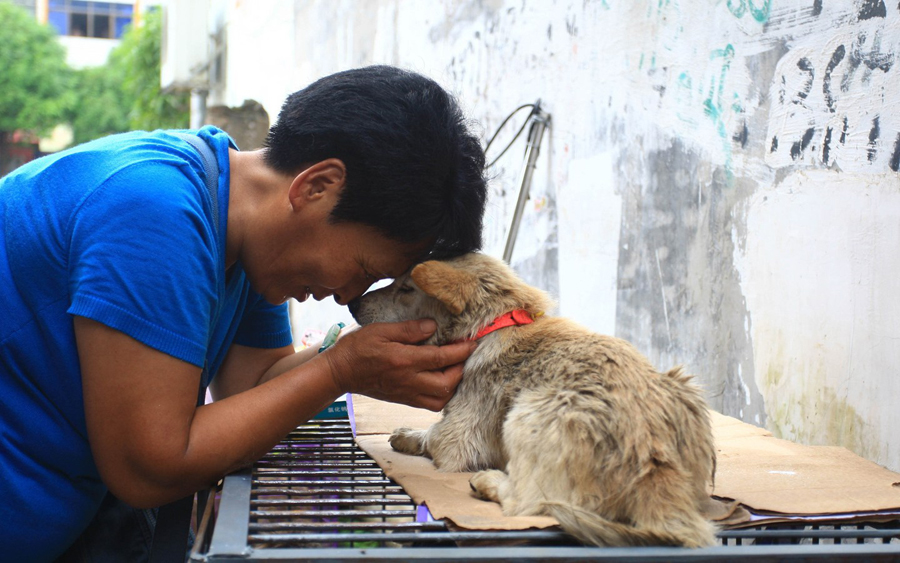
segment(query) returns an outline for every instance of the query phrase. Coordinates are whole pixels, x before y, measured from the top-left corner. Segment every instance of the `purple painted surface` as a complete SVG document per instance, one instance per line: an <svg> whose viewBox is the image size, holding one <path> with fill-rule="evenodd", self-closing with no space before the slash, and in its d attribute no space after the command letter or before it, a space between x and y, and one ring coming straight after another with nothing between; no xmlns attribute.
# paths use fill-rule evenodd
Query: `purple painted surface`
<svg viewBox="0 0 900 563"><path fill-rule="evenodd" d="M425 504L417 505L416 516L416 522L430 522L435 521L433 517Z"/></svg>
<svg viewBox="0 0 900 563"><path fill-rule="evenodd" d="M349 392L345 395L347 408L347 413L350 423L353 436L356 437L356 428L355 419L352 401L352 396Z"/></svg>

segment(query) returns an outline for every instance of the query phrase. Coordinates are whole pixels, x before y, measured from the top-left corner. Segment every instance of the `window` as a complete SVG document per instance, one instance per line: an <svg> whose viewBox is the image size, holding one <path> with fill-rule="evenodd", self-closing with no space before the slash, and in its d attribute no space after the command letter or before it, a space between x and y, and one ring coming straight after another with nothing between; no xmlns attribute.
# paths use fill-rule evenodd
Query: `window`
<svg viewBox="0 0 900 563"><path fill-rule="evenodd" d="M133 8L132 4L122 4L110 2L99 2L75 0L49 0L48 13L48 22L54 26L60 35L102 38L120 38L132 20Z"/></svg>

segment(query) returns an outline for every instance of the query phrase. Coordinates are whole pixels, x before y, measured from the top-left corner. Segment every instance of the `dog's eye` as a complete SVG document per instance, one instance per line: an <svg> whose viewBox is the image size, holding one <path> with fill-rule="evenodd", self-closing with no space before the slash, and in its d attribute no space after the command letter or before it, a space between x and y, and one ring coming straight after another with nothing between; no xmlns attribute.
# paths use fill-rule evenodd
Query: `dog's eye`
<svg viewBox="0 0 900 563"><path fill-rule="evenodd" d="M414 291L414 288L409 286L403 285L398 288L398 292L401 293L409 293Z"/></svg>

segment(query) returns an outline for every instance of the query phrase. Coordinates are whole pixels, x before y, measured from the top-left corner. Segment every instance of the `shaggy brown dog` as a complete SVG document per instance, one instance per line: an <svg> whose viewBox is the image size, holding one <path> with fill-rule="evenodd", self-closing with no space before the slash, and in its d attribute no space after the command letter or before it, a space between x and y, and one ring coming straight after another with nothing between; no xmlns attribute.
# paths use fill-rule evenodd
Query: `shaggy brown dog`
<svg viewBox="0 0 900 563"><path fill-rule="evenodd" d="M443 412L442 420L426 430L396 429L389 440L394 449L408 454L430 456L441 471L480 471L469 481L477 496L500 503L505 515L552 515L568 533L587 543L610 546L645 545L707 546L714 543L715 527L700 513L714 475L715 453L707 406L701 393L679 367L661 374L628 341L596 334L568 320L543 315L552 305L545 293L522 282L505 263L477 253L450 260L424 262L386 288L366 294L350 307L359 324L431 317L439 326L429 343L440 344L473 337L501 316L517 310L508 326L480 337L478 348L466 362L462 382Z"/></svg>

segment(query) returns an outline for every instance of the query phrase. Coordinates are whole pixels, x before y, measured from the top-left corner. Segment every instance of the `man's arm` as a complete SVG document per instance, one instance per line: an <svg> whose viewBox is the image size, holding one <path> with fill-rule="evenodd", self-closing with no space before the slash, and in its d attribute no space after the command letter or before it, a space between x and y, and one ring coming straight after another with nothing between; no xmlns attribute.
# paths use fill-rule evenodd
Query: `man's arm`
<svg viewBox="0 0 900 563"><path fill-rule="evenodd" d="M227 354L210 386L212 396L216 400L233 395L256 386L298 366L318 355L318 345L308 347L296 352L291 345L275 349L263 349L233 344ZM359 327L345 330L339 337L345 336Z"/></svg>
<svg viewBox="0 0 900 563"><path fill-rule="evenodd" d="M196 406L201 369L151 348L118 331L83 317L75 317L74 325L82 373L88 437L101 477L115 495L135 507L156 507L209 485L223 476L258 459L298 425L308 420L343 393L354 392L439 411L450 398L461 377L461 363L475 347L470 343L439 347L410 345L428 337L434 331L415 322L371 326L354 332L327 351L268 379L264 370L259 384L208 405ZM282 348L279 361L291 364L289 350Z"/></svg>
<svg viewBox="0 0 900 563"><path fill-rule="evenodd" d="M82 371L86 420L93 455L105 484L121 499L135 507L158 506L214 483L222 476L259 458L296 426L313 416L340 395L325 361L309 362L306 367L239 394L202 407L195 406L201 370L197 367L153 349L106 325L81 317L75 317L75 330Z"/></svg>
<svg viewBox="0 0 900 563"><path fill-rule="evenodd" d="M226 355L222 364L210 385L211 394L217 401L250 389L290 369L296 367L315 356L316 349L310 347L295 353L292 346L270 349L264 349L233 344Z"/></svg>

